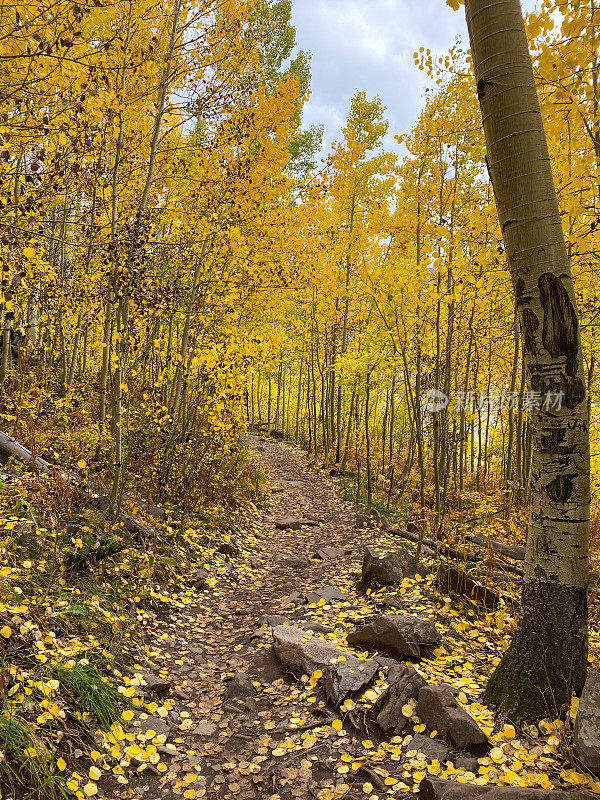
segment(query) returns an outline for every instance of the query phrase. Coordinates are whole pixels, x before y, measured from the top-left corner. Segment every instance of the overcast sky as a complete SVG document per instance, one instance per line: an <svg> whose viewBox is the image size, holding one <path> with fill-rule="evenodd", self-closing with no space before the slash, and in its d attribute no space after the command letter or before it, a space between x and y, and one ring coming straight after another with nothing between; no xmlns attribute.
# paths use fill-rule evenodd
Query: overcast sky
<svg viewBox="0 0 600 800"><path fill-rule="evenodd" d="M325 147L338 137L348 112L352 95L358 90L364 90L370 97L378 95L387 107L387 118L390 123L390 135L387 146L393 147L393 134L408 132L416 120L421 107L423 91L427 83L426 75L415 66L412 54L422 45L439 54L448 49L459 35L466 47L467 35L463 9L453 13L444 0L293 0L293 19L296 29L298 46L312 53L312 95L304 113L305 126L321 122L325 125ZM533 7L534 0L525 0L523 7Z"/></svg>

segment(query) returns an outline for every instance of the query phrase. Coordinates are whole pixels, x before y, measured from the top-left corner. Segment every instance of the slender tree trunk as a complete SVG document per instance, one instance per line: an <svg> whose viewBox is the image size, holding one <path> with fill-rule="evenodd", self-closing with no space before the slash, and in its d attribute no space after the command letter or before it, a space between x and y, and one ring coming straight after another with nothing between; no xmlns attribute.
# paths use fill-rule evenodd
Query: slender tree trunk
<svg viewBox="0 0 600 800"><path fill-rule="evenodd" d="M302 356L300 360L299 369L297 388L296 416L295 419L295 433L294 437L297 443L299 441L300 425L300 415L301 407L302 389L303 373L304 357Z"/></svg>
<svg viewBox="0 0 600 800"><path fill-rule="evenodd" d="M510 392L508 410L508 436L505 481L505 486L508 491L512 482L514 427L514 403L520 348L520 343L518 321L518 315L516 311L515 315L514 336L514 351L511 375ZM507 505L511 497L507 490Z"/></svg>
<svg viewBox="0 0 600 800"><path fill-rule="evenodd" d="M372 488L371 465L371 446L369 428L370 406L370 371L368 371L366 376L365 391L365 426L366 448L366 474L367 496L367 510L370 511L372 502Z"/></svg>
<svg viewBox="0 0 600 800"><path fill-rule="evenodd" d="M519 0L466 0L466 15L488 153L487 159L519 313L529 388L552 400L532 410L533 448L530 487L530 513L520 619L517 632L487 686L486 699L514 719L533 719L555 713L570 699L572 689L579 694L586 678L588 646L587 609L590 483L588 406L576 301Z"/></svg>
<svg viewBox="0 0 600 800"><path fill-rule="evenodd" d="M11 331L12 319L11 314L5 314L3 323L2 344L2 349L0 363L0 383L3 383L8 372L10 361L10 351Z"/></svg>

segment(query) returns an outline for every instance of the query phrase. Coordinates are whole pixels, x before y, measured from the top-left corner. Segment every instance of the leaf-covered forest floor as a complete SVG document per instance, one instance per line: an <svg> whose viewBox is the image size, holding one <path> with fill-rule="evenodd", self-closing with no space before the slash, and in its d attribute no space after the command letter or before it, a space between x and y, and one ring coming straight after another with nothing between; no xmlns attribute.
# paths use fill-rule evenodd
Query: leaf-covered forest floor
<svg viewBox="0 0 600 800"><path fill-rule="evenodd" d="M250 512L231 533L198 554L206 560L207 574L190 572L155 580L151 606L138 597L119 615L124 627L129 615L144 629L143 639L121 635L121 658L107 670L122 702L110 732L100 732L97 715L75 710L67 689L73 669L95 669L94 649L99 657L104 648L91 632L85 641L70 638L54 605L44 596L31 613L13 583L13 601L0 607L8 704L27 721L31 755L44 765L48 748L66 796L153 799L161 797L208 798L366 798L399 797L413 792L426 774L471 783L586 789L600 794L600 782L574 768L571 753L573 708L562 721L551 717L521 731L497 721L480 700L486 679L508 641L514 624L509 606L489 612L438 593L431 576L405 580L401 585L365 593L356 589L365 545L382 550L413 545L375 527L356 528L356 507L343 499L331 478L313 469L298 448L266 438L251 437L256 459L269 476L267 512ZM451 750L445 760L426 759L408 745L414 733L441 740L413 715L401 735L385 738L374 722L377 699L386 687L390 660L380 653L382 668L372 685L336 709L326 703L322 675L291 674L274 657L269 616L286 617L290 624L309 627L309 633L347 649L345 635L363 620L393 607L436 623L443 643L415 666L428 682L451 684L458 699L490 737L490 747L475 754ZM307 603L304 594L334 584L346 597L345 601ZM318 526L276 531L275 521L291 515L322 520ZM31 563L3 569L5 588L16 574L22 584ZM29 665L23 653L28 635L39 654ZM324 546L340 549L333 558L317 559L314 554ZM593 630L591 658L597 662L597 632ZM75 733L88 723L89 737ZM98 608L108 608L104 598L98 598ZM68 608L76 606L71 593Z"/></svg>

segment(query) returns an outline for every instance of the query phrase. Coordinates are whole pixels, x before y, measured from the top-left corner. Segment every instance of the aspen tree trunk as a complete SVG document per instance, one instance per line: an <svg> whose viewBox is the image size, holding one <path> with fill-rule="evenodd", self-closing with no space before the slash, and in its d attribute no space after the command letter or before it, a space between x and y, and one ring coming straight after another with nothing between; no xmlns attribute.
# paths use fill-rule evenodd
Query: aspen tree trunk
<svg viewBox="0 0 600 800"><path fill-rule="evenodd" d="M396 417L395 395L396 389L396 371L394 368L390 390L390 407L389 430L389 464L392 464L394 453L394 436Z"/></svg>
<svg viewBox="0 0 600 800"><path fill-rule="evenodd" d="M280 424L280 406L281 396L282 374L283 363L280 361L278 368L277 377L277 385L276 402L275 415L274 426L275 430L279 430Z"/></svg>
<svg viewBox="0 0 600 800"><path fill-rule="evenodd" d="M370 407L370 383L371 375L370 370L366 373L365 392L365 427L366 449L366 472L367 500L367 510L371 511L372 499L371 461L371 447L369 427Z"/></svg>
<svg viewBox="0 0 600 800"><path fill-rule="evenodd" d="M82 380L85 377L87 369L87 364L88 342L88 329L87 325L84 331L83 342L83 348L81 370L81 376Z"/></svg>
<svg viewBox="0 0 600 800"><path fill-rule="evenodd" d="M341 350L342 357L346 353L347 349L348 337L349 300L349 292L351 280L351 258L349 250L346 256L345 285L344 311L343 318ZM337 393L336 424L336 463L340 463L340 446L342 434L342 383L339 379ZM351 203L349 229L349 236L352 237L356 202L356 195L353 193Z"/></svg>
<svg viewBox="0 0 600 800"><path fill-rule="evenodd" d="M192 323L193 312L197 300L201 274L208 250L209 242L209 237L205 237L201 252L196 261L192 283L192 287L190 291L180 346L179 357L171 393L171 416L175 419L178 413L182 392L187 380L187 372L186 367L190 335L190 327Z"/></svg>
<svg viewBox="0 0 600 800"><path fill-rule="evenodd" d="M113 311L116 302L115 287L117 265L116 260L116 238L118 223L118 183L124 136L124 115L122 109L119 113L119 131L115 149L115 154L111 182L112 186L111 203L111 254L113 262L108 281L105 314L102 363L100 375L99 400L99 427L102 432L106 423L107 397L107 387L110 369L112 342ZM130 1L129 6L128 34L124 46L121 70L121 92L124 92L126 77L128 45L130 40L131 30L132 3Z"/></svg>
<svg viewBox="0 0 600 800"><path fill-rule="evenodd" d="M470 375L470 369L474 337L473 326L475 307L474 303L469 323L469 342L466 361L463 387L464 399L460 411L460 453L459 476L459 489L462 494L464 487L464 473L466 466L466 457L465 446L467 435L466 415L468 391Z"/></svg>
<svg viewBox="0 0 600 800"><path fill-rule="evenodd" d="M4 317L2 339L2 348L0 362L0 382L4 382L9 369L10 353L11 327L12 318L10 313L6 313Z"/></svg>
<svg viewBox="0 0 600 800"><path fill-rule="evenodd" d="M381 471L385 471L386 459L386 450L387 434L390 400L390 394L389 389L386 389L386 397L383 417L382 422L381 449Z"/></svg>
<svg viewBox="0 0 600 800"><path fill-rule="evenodd" d="M302 398L303 374L304 359L304 355L302 355L300 360L298 377L297 390L296 415L295 418L295 441L299 441L300 425L301 400Z"/></svg>
<svg viewBox="0 0 600 800"><path fill-rule="evenodd" d="M286 429L287 401L286 383L287 363L283 361L282 368L282 398L281 407L282 405L281 414L281 432L285 434Z"/></svg>
<svg viewBox="0 0 600 800"><path fill-rule="evenodd" d="M583 688L587 666L587 608L590 481L588 411L581 345L575 296L519 0L466 0L466 13L488 153L487 158L520 318L529 388L543 396L562 394L562 403L543 404L532 412L533 450L530 484L530 513L520 620L516 634L487 686L486 699L514 719L537 719L555 711Z"/></svg>
<svg viewBox="0 0 600 800"><path fill-rule="evenodd" d="M357 386L355 381L353 385L347 424L345 441L343 454L341 464L341 473L345 472L346 465L349 449L351 434L357 395Z"/></svg>
<svg viewBox="0 0 600 800"><path fill-rule="evenodd" d="M514 345L513 364L511 374L510 393L508 411L508 436L505 477L504 481L506 492L506 512L508 516L511 493L510 489L512 481L513 463L514 421L514 398L516 386L520 348L518 314L515 310L514 341Z"/></svg>
<svg viewBox="0 0 600 800"><path fill-rule="evenodd" d="M516 451L515 455L516 465L516 477L517 485L515 497L519 505L521 503L523 492L523 460L522 455L523 433L523 423L524 419L523 412L523 405L526 380L526 375L524 359L522 357L521 370L521 376L518 403L517 425L516 438Z"/></svg>

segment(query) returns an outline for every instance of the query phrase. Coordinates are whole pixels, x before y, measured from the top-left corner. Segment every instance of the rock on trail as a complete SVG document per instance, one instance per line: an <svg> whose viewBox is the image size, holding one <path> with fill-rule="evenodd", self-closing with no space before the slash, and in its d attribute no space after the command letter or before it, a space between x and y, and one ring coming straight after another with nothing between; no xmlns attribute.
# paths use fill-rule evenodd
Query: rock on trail
<svg viewBox="0 0 600 800"><path fill-rule="evenodd" d="M310 633L295 627L283 625L273 628L274 647L276 655L286 666L299 667L306 674L310 675L320 669L325 676L325 685L328 698L334 705L338 705L350 693L365 687L374 677L379 669L379 664L372 660L361 660L347 651L342 650L332 643L318 638Z"/></svg>

